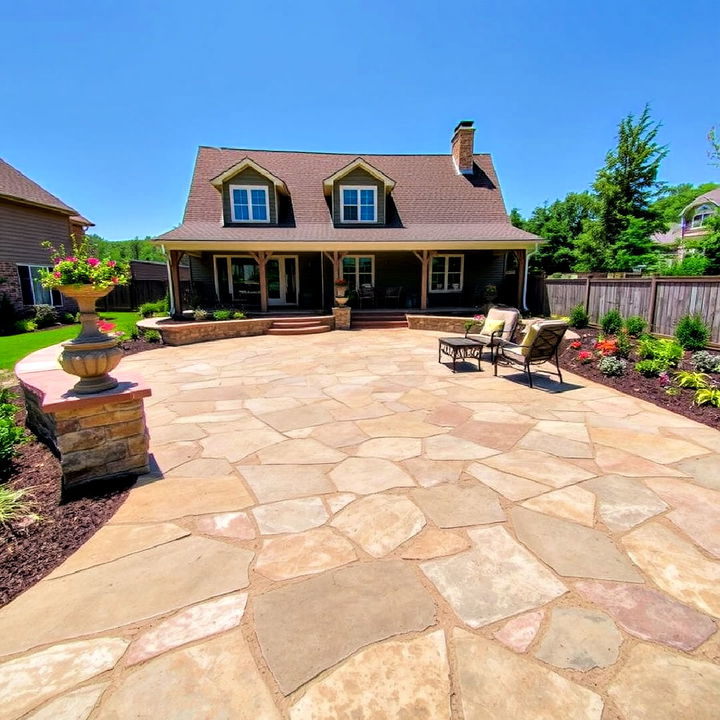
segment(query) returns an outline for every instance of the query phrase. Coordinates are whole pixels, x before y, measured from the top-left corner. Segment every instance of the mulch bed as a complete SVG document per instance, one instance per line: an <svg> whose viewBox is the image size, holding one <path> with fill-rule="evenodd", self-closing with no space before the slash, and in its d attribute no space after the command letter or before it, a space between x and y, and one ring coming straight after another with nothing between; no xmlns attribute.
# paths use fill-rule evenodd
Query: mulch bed
<svg viewBox="0 0 720 720"><path fill-rule="evenodd" d="M33 437L30 442L21 445L14 463L14 471L8 481L10 487L18 489L29 488L28 494L32 501L32 512L40 516L40 520L23 519L0 526L0 608L51 572L84 543L111 518L127 497L129 489L135 482L135 477L120 479L111 483L89 484L60 500L61 474L59 461L48 448ZM135 340L122 343L126 355L162 348L161 344ZM25 415L23 407L16 417L18 424L24 423Z"/></svg>
<svg viewBox="0 0 720 720"><path fill-rule="evenodd" d="M574 349L567 346L560 356L560 364L562 368L593 381L646 401L714 428L720 430L720 409L710 406L697 406L693 404L694 390L682 389L678 395L668 395L657 377L646 378L634 370L634 364L639 358L632 352L629 359L626 373L618 377L607 377L599 371L596 360L584 364L576 360L577 354L582 350L593 351L597 333L578 331L582 344L582 348ZM678 368L684 370L695 370L690 361L691 352L686 352Z"/></svg>

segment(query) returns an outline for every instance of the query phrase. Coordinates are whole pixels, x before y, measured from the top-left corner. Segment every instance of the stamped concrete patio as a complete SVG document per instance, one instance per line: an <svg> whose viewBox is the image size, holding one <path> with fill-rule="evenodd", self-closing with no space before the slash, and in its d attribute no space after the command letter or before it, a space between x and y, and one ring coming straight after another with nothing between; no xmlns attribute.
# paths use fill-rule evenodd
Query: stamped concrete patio
<svg viewBox="0 0 720 720"><path fill-rule="evenodd" d="M494 379L490 368L454 374L437 362L437 332L371 331L289 338L264 336L181 347L126 358L124 364L143 373L154 388L147 409L157 473L142 479L112 521L53 574L0 611L0 718L63 720L106 718L291 720L389 718L441 720L452 718L684 720L717 718L720 697L720 432L570 375L561 392L527 388L515 375Z"/></svg>

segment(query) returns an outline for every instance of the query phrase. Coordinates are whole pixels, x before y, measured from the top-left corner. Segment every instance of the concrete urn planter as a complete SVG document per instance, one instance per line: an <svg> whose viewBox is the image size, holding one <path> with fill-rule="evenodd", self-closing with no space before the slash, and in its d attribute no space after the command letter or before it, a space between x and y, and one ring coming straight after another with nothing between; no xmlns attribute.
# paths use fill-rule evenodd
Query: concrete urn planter
<svg viewBox="0 0 720 720"><path fill-rule="evenodd" d="M96 300L105 296L111 291L112 287L98 289L91 285L64 285L57 288L64 294L77 302L80 311L82 328L80 333L75 339L62 343L63 349L58 359L61 366L65 372L81 378L72 388L75 393L82 394L96 393L115 388L119 382L108 374L119 364L124 352L118 345L119 340L100 331L97 326L98 317L95 308Z"/></svg>

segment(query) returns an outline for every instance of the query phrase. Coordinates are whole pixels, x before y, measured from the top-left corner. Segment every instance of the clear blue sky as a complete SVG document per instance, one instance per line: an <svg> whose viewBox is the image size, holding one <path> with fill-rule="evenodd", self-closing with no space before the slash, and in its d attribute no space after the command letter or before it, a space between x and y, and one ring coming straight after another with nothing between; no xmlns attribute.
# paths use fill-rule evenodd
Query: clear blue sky
<svg viewBox="0 0 720 720"><path fill-rule="evenodd" d="M536 205L589 185L613 142L618 121L629 112L639 113L647 100L663 126L660 139L671 146L661 176L670 183L719 180L720 171L708 165L706 135L711 125L720 125L720 96L717 91L717 1L676 2L636 0L522 2L515 0L476 2L361 0L288 2L119 0L6 2L0 16L0 156L96 222L96 232L110 239L158 234L180 223L197 145L369 153L448 153L451 131L459 119L476 120L476 150L492 152L508 208L518 206L525 215Z"/></svg>

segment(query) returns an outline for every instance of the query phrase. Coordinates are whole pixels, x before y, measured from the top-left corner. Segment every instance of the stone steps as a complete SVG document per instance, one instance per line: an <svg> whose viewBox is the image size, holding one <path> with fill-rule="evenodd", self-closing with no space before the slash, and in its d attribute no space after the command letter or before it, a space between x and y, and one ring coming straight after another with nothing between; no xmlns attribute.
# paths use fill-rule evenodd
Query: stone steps
<svg viewBox="0 0 720 720"><path fill-rule="evenodd" d="M351 316L351 329L400 329L408 327L407 319L405 313L400 311L390 311L372 312L354 311Z"/></svg>
<svg viewBox="0 0 720 720"><path fill-rule="evenodd" d="M305 335L329 332L331 328L324 319L313 317L299 317L297 318L283 318L274 321L272 325L267 331L267 335Z"/></svg>

